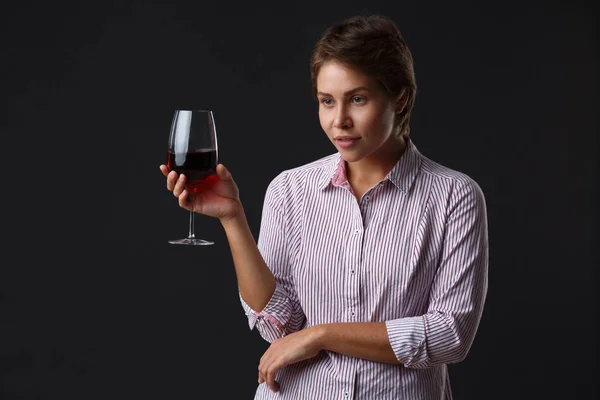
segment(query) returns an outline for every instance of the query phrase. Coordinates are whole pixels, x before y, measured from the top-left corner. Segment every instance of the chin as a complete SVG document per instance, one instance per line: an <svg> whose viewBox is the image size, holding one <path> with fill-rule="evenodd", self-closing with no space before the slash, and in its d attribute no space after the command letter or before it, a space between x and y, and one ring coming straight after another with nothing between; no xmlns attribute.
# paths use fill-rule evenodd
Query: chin
<svg viewBox="0 0 600 400"><path fill-rule="evenodd" d="M358 161L364 157L363 153L359 153L354 151L347 151L343 149L342 148L339 152L341 156L342 159L347 162L354 162Z"/></svg>

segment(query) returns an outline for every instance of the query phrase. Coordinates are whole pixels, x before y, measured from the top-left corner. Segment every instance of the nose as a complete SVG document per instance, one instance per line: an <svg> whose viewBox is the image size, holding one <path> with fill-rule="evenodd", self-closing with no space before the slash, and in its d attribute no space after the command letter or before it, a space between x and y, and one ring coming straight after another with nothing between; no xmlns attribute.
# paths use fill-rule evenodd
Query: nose
<svg viewBox="0 0 600 400"><path fill-rule="evenodd" d="M335 117L333 123L334 128L339 129L346 129L352 127L352 120L345 106L339 106L336 111Z"/></svg>

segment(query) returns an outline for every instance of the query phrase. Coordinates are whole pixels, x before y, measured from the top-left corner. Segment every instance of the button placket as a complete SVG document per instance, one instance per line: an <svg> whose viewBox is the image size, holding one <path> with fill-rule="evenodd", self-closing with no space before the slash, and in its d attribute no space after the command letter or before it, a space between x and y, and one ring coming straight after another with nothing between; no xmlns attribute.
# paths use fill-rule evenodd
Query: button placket
<svg viewBox="0 0 600 400"><path fill-rule="evenodd" d="M348 245L348 252L346 262L346 271L347 275L345 292L346 302L346 320L350 322L356 320L356 308L359 304L359 297L360 291L357 278L357 270L361 257L361 252L363 228L362 223L363 219L359 207L354 201L355 212L351 227L351 236Z"/></svg>

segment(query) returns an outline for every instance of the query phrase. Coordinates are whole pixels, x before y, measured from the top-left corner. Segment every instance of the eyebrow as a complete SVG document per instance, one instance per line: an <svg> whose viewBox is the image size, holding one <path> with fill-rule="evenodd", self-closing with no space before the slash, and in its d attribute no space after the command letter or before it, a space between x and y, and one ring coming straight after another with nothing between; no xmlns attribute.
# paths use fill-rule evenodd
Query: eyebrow
<svg viewBox="0 0 600 400"><path fill-rule="evenodd" d="M362 90L368 91L368 88L364 86L361 86L345 92L344 92L343 96L347 96L349 95ZM330 94L322 92L317 92L317 95L333 97Z"/></svg>

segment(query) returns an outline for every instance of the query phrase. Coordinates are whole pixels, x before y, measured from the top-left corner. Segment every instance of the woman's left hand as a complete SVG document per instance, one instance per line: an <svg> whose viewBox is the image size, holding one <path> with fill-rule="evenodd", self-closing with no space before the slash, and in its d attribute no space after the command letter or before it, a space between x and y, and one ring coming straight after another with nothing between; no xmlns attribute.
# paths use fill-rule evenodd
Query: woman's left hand
<svg viewBox="0 0 600 400"><path fill-rule="evenodd" d="M290 334L280 339L274 341L260 359L258 379L259 384L266 382L270 389L276 393L279 389L279 384L275 380L276 373L283 367L311 358L317 355L321 349L320 340L320 332L316 326L314 326Z"/></svg>

